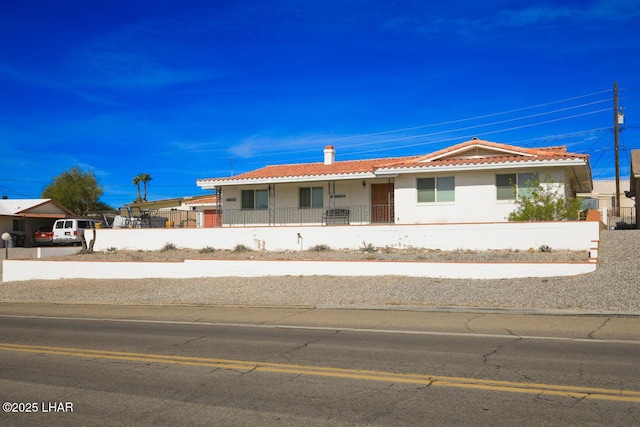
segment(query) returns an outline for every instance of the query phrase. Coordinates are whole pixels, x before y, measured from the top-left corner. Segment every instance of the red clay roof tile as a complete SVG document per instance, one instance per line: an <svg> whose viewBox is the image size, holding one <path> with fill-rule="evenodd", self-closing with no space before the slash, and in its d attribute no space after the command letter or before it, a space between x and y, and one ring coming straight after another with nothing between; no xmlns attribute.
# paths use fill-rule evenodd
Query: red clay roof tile
<svg viewBox="0 0 640 427"><path fill-rule="evenodd" d="M215 180L230 181L295 177L342 175L365 173L369 172L374 173L377 169L418 168L497 163L529 162L545 160L557 160L580 159L588 161L589 155L568 153L566 147L562 146L535 148L526 148L477 139L473 139L426 155L349 161L337 161L327 166L324 162L313 163L277 165L268 166L232 177L219 179L204 179L200 181L211 181ZM463 156L465 149L472 149L476 147L484 149L484 154L476 156ZM489 154L495 151L495 155Z"/></svg>

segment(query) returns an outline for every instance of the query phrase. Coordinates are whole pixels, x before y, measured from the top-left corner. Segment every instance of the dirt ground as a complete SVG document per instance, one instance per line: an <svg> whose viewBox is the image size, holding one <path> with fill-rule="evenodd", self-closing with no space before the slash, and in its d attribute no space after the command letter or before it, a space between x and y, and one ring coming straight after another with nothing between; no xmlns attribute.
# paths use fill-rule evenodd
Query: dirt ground
<svg viewBox="0 0 640 427"><path fill-rule="evenodd" d="M347 261L358 260L381 260L453 262L587 262L590 254L586 251L561 251L533 249L526 251L494 250L488 251L447 251L420 249L396 249L386 248L378 249L369 247L358 250L329 250L325 248L314 248L309 250L276 252L249 250L245 248L236 248L236 250L219 250L208 248L199 250L191 249L166 248L158 251L135 251L117 250L52 257L46 260L103 261L133 261L137 262L170 261L181 261L187 259L220 259L307 260L343 260Z"/></svg>

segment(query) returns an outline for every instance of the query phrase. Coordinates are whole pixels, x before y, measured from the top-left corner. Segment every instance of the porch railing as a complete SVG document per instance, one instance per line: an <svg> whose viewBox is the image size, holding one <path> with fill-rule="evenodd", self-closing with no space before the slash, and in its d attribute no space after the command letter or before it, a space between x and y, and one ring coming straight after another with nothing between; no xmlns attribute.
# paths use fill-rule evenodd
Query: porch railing
<svg viewBox="0 0 640 427"><path fill-rule="evenodd" d="M329 208L300 208L290 207L288 208L277 208L271 211L267 210L222 209L222 225L227 226L277 225L275 226L324 224L325 215ZM334 209L347 209L349 212L348 224L386 223L393 222L393 206L381 205L353 205L345 207L337 207Z"/></svg>

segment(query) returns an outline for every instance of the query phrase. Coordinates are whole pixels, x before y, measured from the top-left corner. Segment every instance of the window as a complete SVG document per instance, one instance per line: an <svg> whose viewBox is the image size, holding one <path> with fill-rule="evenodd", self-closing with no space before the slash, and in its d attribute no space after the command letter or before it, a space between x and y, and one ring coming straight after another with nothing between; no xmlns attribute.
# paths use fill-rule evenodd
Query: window
<svg viewBox="0 0 640 427"><path fill-rule="evenodd" d="M538 175L535 173L524 173L520 174L500 174L496 175L497 200L513 200L517 197L529 197L532 191L532 187L538 180Z"/></svg>
<svg viewBox="0 0 640 427"><path fill-rule="evenodd" d="M455 202L455 177L438 177L436 178L419 178L417 181L418 199L418 203L450 202Z"/></svg>
<svg viewBox="0 0 640 427"><path fill-rule="evenodd" d="M242 190L241 197L241 205L242 209L248 209L263 210L268 208L268 190L264 189L262 190Z"/></svg>
<svg viewBox="0 0 640 427"><path fill-rule="evenodd" d="M25 231L25 220L13 220L13 231L21 232Z"/></svg>
<svg viewBox="0 0 640 427"><path fill-rule="evenodd" d="M304 188L299 188L299 208L322 208L324 204L323 203L323 196L324 192L323 187L308 187Z"/></svg>

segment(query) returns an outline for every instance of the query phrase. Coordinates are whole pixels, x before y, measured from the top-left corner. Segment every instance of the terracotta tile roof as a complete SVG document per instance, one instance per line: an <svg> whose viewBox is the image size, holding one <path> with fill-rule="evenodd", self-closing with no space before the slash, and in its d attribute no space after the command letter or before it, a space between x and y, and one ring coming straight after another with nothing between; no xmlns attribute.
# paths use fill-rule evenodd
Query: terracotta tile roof
<svg viewBox="0 0 640 427"><path fill-rule="evenodd" d="M433 167L498 163L529 162L545 160L560 160L581 159L587 162L589 155L568 153L565 146L560 146L537 148L526 148L477 139L473 139L426 155L349 161L337 161L327 166L324 162L313 163L277 165L268 166L232 177L212 179L203 179L198 181L204 183L209 181L240 182L247 180L266 180L280 178L301 178L313 176L352 175L367 173L375 174L376 171Z"/></svg>
<svg viewBox="0 0 640 427"><path fill-rule="evenodd" d="M585 154L568 153L566 146L561 146L534 148L527 148L474 139L424 156L387 166L384 168L416 168L449 166L522 162L549 160L563 160L580 159L588 161L589 156ZM484 153L479 152L484 149Z"/></svg>
<svg viewBox="0 0 640 427"><path fill-rule="evenodd" d="M326 166L323 162L313 163L276 165L268 166L224 179L226 181L239 181L253 179L263 179L289 177L320 176L329 175L344 175L364 173L374 173L376 169L381 167L415 159L420 156L413 156L409 157L403 157L347 161L338 161Z"/></svg>
<svg viewBox="0 0 640 427"><path fill-rule="evenodd" d="M184 202L184 205L190 206L205 205L214 205L218 202L216 201L217 197L215 195L213 196L202 197L196 198L187 202Z"/></svg>

